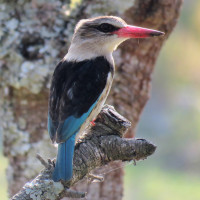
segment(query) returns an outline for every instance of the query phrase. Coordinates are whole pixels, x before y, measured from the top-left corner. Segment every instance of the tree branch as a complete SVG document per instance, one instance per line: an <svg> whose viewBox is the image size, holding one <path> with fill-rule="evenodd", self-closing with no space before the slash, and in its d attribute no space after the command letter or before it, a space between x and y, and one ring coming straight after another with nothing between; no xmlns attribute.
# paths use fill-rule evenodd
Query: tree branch
<svg viewBox="0 0 200 200"><path fill-rule="evenodd" d="M96 180L103 181L103 178L97 175L92 175L90 172L94 169L102 166L107 164L112 161L119 160L126 161L139 160L144 159L154 153L156 146L149 142L144 139L130 139L122 138L128 129L132 125L129 121L117 113L112 106L105 105L95 122L95 126L89 127L77 143L75 149L73 165L74 165L73 177L71 181L65 182L54 182L51 178L54 167L54 161L50 161L46 162L41 156L37 155L38 158L45 167L45 168L31 183L26 183L24 187L14 196L13 196L12 200L36 200L40 199L51 200L59 200L66 196L73 198L84 198L86 195L86 193L74 191L69 188L84 178L87 178L91 181Z"/></svg>

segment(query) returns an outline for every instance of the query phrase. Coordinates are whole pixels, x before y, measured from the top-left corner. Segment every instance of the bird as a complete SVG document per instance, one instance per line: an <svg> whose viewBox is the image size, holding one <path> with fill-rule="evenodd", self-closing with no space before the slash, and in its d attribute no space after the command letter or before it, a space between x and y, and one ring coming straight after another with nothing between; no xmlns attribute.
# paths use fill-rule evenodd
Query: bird
<svg viewBox="0 0 200 200"><path fill-rule="evenodd" d="M128 25L124 20L119 17L113 16L100 16L92 18L80 20L76 25L70 46L67 53L64 57L57 65L52 75L49 98L48 113L48 131L52 142L58 144L58 152L54 170L52 176L54 182L71 180L73 173L73 159L75 143L82 131L97 117L103 106L110 91L114 75L115 68L112 53L121 43L130 38L143 38L163 35L164 33L159 31L135 26Z"/></svg>

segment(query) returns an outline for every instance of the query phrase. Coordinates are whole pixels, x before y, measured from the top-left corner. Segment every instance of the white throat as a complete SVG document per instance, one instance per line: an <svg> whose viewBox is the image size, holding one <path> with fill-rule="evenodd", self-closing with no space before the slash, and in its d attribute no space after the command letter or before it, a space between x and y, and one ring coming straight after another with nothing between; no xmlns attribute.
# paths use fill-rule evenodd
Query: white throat
<svg viewBox="0 0 200 200"><path fill-rule="evenodd" d="M120 44L128 38L118 38L118 37L114 35L112 38L107 38L104 40L101 39L96 41L94 40L90 40L82 41L80 40L72 41L72 43L68 51L68 52L64 58L65 59L68 61L80 61L78 62L88 59L92 59L100 56L104 56L111 64L114 64L113 61L112 53L118 46Z"/></svg>
<svg viewBox="0 0 200 200"><path fill-rule="evenodd" d="M69 49L67 54L65 55L64 59L68 61L74 61L78 62L89 59L93 59L100 56L104 56L112 65L113 63L112 51L108 52L110 51L105 52L100 49L98 50L100 51L95 51L91 46L87 46L82 44L81 46L72 44Z"/></svg>

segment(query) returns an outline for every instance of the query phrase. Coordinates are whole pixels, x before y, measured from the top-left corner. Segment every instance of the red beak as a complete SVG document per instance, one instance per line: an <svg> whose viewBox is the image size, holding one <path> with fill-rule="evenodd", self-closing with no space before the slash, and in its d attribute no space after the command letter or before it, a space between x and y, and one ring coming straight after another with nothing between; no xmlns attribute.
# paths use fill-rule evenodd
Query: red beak
<svg viewBox="0 0 200 200"><path fill-rule="evenodd" d="M145 28L134 26L127 25L126 27L121 28L118 30L112 33L119 35L118 36L118 37L129 38L144 38L158 36L163 35L166 33L155 30Z"/></svg>

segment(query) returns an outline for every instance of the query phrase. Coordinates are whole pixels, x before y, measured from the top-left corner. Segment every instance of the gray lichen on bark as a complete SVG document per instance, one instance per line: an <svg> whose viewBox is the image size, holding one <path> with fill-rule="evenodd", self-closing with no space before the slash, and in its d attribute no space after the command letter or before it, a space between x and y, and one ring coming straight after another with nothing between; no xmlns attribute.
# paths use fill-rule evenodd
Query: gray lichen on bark
<svg viewBox="0 0 200 200"><path fill-rule="evenodd" d="M63 197L67 196L73 198L83 198L86 194L82 192L73 191L69 188L74 185L79 181L83 179L88 177L89 179L101 181L101 177L92 175L91 173L94 169L105 165L112 161L120 160L125 161L139 160L144 159L151 155L155 151L156 147L151 143L143 139L130 139L122 138L130 126L130 122L115 111L113 107L109 106L104 106L101 112L98 116L95 122L95 126L91 126L80 139L77 143L75 149L73 164L74 167L72 180L65 182L53 182L51 178L54 167L54 163L50 159L47 164L40 156L39 158L45 167L45 169L31 182L26 184L11 200L59 200Z"/></svg>
<svg viewBox="0 0 200 200"><path fill-rule="evenodd" d="M67 24L67 19L63 15L63 10L59 9L61 6L61 1L48 1L48 4L43 1L36 1L20 0L11 2L1 1L0 8L0 19L1 23L0 38L1 47L0 50L0 66L1 70L0 85L0 90L3 98L0 99L1 110L0 115L4 120L0 122L3 129L4 138L4 153L9 159L10 164L7 171L9 183L10 193L14 193L18 190L16 186L15 181L23 183L32 178L38 173L41 168L39 163L35 158L35 153L39 152L47 157L54 156L56 152L55 148L51 145L46 128L47 105L49 82L54 67L58 61L60 54L67 53L68 43L68 38L74 33L66 28Z"/></svg>

